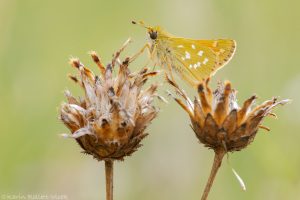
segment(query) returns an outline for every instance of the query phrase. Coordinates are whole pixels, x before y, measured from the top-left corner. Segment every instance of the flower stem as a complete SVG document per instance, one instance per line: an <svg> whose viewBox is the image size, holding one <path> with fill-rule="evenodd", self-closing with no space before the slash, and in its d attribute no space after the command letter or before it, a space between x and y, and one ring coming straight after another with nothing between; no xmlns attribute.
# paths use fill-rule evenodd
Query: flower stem
<svg viewBox="0 0 300 200"><path fill-rule="evenodd" d="M106 182L106 200L113 200L113 161L111 160L106 160L105 162L105 166Z"/></svg>
<svg viewBox="0 0 300 200"><path fill-rule="evenodd" d="M216 175L221 165L223 157L224 157L225 153L225 151L223 150L216 150L215 153L214 160L211 171L210 175L208 180L204 191L202 195L201 200L206 200L207 198L213 183Z"/></svg>

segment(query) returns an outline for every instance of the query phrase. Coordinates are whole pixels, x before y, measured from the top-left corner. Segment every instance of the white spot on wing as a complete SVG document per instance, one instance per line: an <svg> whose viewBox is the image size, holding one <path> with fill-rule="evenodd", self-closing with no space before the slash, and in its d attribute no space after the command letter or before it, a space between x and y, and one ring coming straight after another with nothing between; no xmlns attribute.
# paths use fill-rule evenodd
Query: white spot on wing
<svg viewBox="0 0 300 200"><path fill-rule="evenodd" d="M185 46L181 45L176 46L179 48L183 48Z"/></svg>
<svg viewBox="0 0 300 200"><path fill-rule="evenodd" d="M199 62L197 62L197 66L200 67L201 65L201 63Z"/></svg>
<svg viewBox="0 0 300 200"><path fill-rule="evenodd" d="M197 64L194 64L194 68L196 69L198 67Z"/></svg>
<svg viewBox="0 0 300 200"><path fill-rule="evenodd" d="M191 57L190 53L186 51L185 52L185 57L186 59L190 59Z"/></svg>
<svg viewBox="0 0 300 200"><path fill-rule="evenodd" d="M186 59L183 57L180 58L184 61Z"/></svg>
<svg viewBox="0 0 300 200"><path fill-rule="evenodd" d="M201 57L202 56L204 52L202 50L198 52L197 55L199 55Z"/></svg>
<svg viewBox="0 0 300 200"><path fill-rule="evenodd" d="M194 44L191 45L192 49L195 49L196 48Z"/></svg>
<svg viewBox="0 0 300 200"><path fill-rule="evenodd" d="M204 65L206 65L209 60L208 58L205 58L203 62Z"/></svg>
<svg viewBox="0 0 300 200"><path fill-rule="evenodd" d="M192 68L193 67L191 63L189 66L189 68Z"/></svg>

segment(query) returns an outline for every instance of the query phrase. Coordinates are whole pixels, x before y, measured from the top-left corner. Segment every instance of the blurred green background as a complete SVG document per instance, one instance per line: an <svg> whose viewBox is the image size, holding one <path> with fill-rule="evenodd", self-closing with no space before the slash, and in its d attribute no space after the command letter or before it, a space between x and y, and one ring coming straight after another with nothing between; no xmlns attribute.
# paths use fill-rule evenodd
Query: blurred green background
<svg viewBox="0 0 300 200"><path fill-rule="evenodd" d="M272 129L270 133L261 130L252 144L247 149L230 155L231 165L236 169L247 185L247 192L242 191L227 162L223 163L208 199L228 199L263 200L300 199L300 150L299 145L300 85L299 50L300 42L300 1L260 0L244 1L234 0L230 1L188 0L114 1L0 0L0 128L0 195L13 194L53 194L66 195L68 199L77 200L85 199L92 200L105 198L104 165L80 153L81 149L73 140L59 138L58 134L68 131L58 120L58 107L64 101L63 90L67 88L77 95L83 94L65 75L74 71L68 64L69 56L77 56L95 71L97 70L86 52L96 50L107 64L110 60L112 53L130 36L134 41L122 56L131 55L145 44L147 36L145 30L130 23L132 19L143 20L152 25L160 25L175 35L194 38L232 38L237 40L237 51L231 62L223 69L218 72L213 81L229 79L238 92L240 103L255 92L259 97L258 103L274 96L293 99L293 103L277 110L278 119L267 119L264 124ZM200 145L189 126L188 115L171 100L167 105L159 103L162 111L148 129L150 136L143 141L144 146L130 158L115 164L115 199L124 200L141 199L145 200L160 199L188 200L199 199L208 176L214 153ZM131 69L139 69L147 56L133 64ZM190 95L195 95L194 90L189 90ZM163 87L160 93L164 95Z"/></svg>

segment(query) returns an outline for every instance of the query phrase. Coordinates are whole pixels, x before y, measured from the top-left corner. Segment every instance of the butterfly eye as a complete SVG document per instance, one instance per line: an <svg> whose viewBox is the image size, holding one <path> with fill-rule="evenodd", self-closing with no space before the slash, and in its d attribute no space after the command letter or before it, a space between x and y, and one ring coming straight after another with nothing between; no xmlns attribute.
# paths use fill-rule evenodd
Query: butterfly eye
<svg viewBox="0 0 300 200"><path fill-rule="evenodd" d="M149 31L150 38L153 40L157 39L157 32L155 31L151 31L150 33Z"/></svg>

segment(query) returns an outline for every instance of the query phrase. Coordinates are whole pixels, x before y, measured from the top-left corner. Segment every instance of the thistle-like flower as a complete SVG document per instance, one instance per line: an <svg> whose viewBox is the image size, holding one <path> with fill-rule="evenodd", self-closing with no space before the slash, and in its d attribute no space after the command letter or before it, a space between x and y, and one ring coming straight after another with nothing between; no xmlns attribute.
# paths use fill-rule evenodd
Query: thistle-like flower
<svg viewBox="0 0 300 200"><path fill-rule="evenodd" d="M99 161L104 160L106 164L108 187L108 199L112 199L112 161L117 160L123 160L125 156L129 156L141 146L140 141L147 136L145 130L152 120L157 116L158 110L153 104L154 97L158 96L156 93L158 85L152 84L148 89L141 90L148 78L157 74L155 71L148 72L148 68L144 68L140 71L136 73L131 73L128 67L131 58L127 58L121 63L118 57L128 43L127 41L122 48L116 53L111 63L104 67L99 58L95 52L91 52L91 57L100 69L101 75L97 76L77 59L71 59L70 64L79 71L79 79L75 76L70 76L71 79L77 83L84 89L85 97L77 99L68 91L64 92L68 103L63 103L60 110L60 119L72 133L62 135L66 137L74 138L84 151L84 153L90 154ZM118 66L117 76L113 77L113 69Z"/></svg>
<svg viewBox="0 0 300 200"><path fill-rule="evenodd" d="M278 101L276 97L265 102L260 105L253 107L254 102L257 97L254 95L245 101L241 108L237 103L236 90L232 89L230 82L220 83L215 91L213 93L208 84L209 80L203 83L199 84L198 89L199 98L195 98L192 102L181 88L175 83L167 77L167 81L174 87L176 92L183 98L183 101L175 96L174 98L179 105L188 113L191 120L191 126L196 136L202 144L209 148L213 149L215 153L215 158L211 173L201 200L206 200L216 174L221 164L224 155L228 152L238 151L248 146L253 141L258 130L261 128L269 131L270 129L262 125L263 119L267 116L277 116L271 111L278 105L286 104L289 100Z"/></svg>

